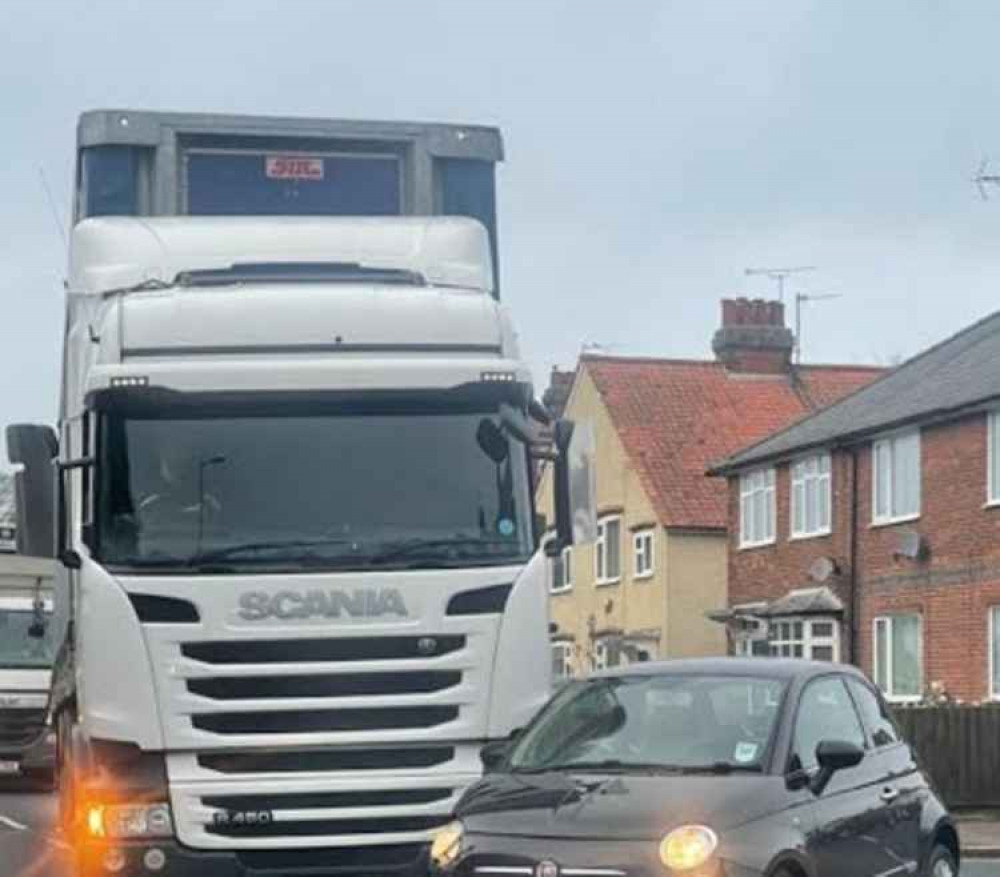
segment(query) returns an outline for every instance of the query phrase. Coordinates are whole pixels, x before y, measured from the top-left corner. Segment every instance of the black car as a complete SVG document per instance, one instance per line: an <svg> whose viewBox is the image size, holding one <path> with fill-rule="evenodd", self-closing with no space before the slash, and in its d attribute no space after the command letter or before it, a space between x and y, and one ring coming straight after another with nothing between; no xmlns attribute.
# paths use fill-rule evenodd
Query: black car
<svg viewBox="0 0 1000 877"><path fill-rule="evenodd" d="M488 773L461 798L453 822L436 835L430 855L436 872L459 877L872 877L953 877L959 873L959 847L955 825L897 730L878 691L860 672L848 666L793 660L753 658L679 661L632 666L566 685L511 743L483 750Z"/></svg>

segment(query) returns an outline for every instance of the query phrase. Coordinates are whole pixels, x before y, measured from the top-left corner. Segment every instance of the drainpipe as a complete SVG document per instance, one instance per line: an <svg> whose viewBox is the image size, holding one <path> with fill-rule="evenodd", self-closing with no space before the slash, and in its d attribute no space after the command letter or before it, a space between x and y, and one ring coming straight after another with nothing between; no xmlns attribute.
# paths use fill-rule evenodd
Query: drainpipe
<svg viewBox="0 0 1000 877"><path fill-rule="evenodd" d="M851 463L851 485L849 550L850 554L849 561L849 614L850 662L856 666L860 666L859 632L860 600L857 565L858 543L858 520L859 516L858 497L858 449L853 445L850 449Z"/></svg>

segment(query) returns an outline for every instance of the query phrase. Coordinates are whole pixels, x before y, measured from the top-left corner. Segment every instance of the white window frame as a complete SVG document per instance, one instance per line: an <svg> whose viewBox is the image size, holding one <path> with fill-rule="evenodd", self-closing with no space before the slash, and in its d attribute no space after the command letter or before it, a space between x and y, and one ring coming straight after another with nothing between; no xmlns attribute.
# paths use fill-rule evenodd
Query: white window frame
<svg viewBox="0 0 1000 877"><path fill-rule="evenodd" d="M555 565L553 562L552 578L550 588L550 594L563 594L572 590L573 586L571 560L571 547L567 546L561 550L561 559L563 571L564 581L561 586L557 586L555 576ZM552 537L546 542L551 542L556 537Z"/></svg>
<svg viewBox="0 0 1000 877"><path fill-rule="evenodd" d="M986 481L987 495L986 506L995 506L1000 505L1000 426L1000 410L994 410L987 413L987 431L988 435L987 446L987 466Z"/></svg>
<svg viewBox="0 0 1000 877"><path fill-rule="evenodd" d="M988 683L989 699L993 701L1000 701L1000 686L997 677L998 667L995 660L996 638L1000 636L1000 627L997 623L1000 612L1000 604L990 605L988 612L988 668L989 676Z"/></svg>
<svg viewBox="0 0 1000 877"><path fill-rule="evenodd" d="M918 621L918 693L914 695L900 695L888 690L882 690L886 700L892 703L916 703L922 700L922 693L924 689L924 626L922 613L916 612L899 612L879 615L872 620L872 678L876 685L879 676L878 651L878 625L885 622L888 633L888 639L886 651L888 662L886 677L888 684L891 688L893 675L892 639L894 635L892 622L894 618L905 617L915 617Z"/></svg>
<svg viewBox="0 0 1000 877"><path fill-rule="evenodd" d="M597 538L594 549L594 563L595 585L602 586L616 584L621 581L622 565L621 537L622 533L622 516L618 514L604 516L599 519ZM618 537L618 567L617 574L613 576L607 575L607 524L617 521Z"/></svg>
<svg viewBox="0 0 1000 877"><path fill-rule="evenodd" d="M740 514L739 545L740 549L750 549L774 544L776 540L776 473L774 467L757 469L741 474L739 483L740 493ZM765 517L762 530L763 535L755 539L751 534L757 529L754 525L754 517L751 513L755 510L758 495L762 495L763 509Z"/></svg>
<svg viewBox="0 0 1000 877"><path fill-rule="evenodd" d="M821 537L832 534L832 461L830 453L826 452L797 459L789 465L789 525L790 539L795 540ZM816 526L809 530L807 523L810 503L814 503ZM800 502L804 502L801 519L804 526L796 527L796 514ZM825 486L825 509L820 499L821 489ZM825 524L820 522L825 514Z"/></svg>
<svg viewBox="0 0 1000 877"><path fill-rule="evenodd" d="M633 580L639 580L650 579L655 573L655 531L651 527L633 532L633 550L632 554L633 562ZM647 558L645 567L640 571L640 562L641 558ZM641 548L642 543L646 544L646 548Z"/></svg>
<svg viewBox="0 0 1000 877"><path fill-rule="evenodd" d="M555 640L550 642L552 657L552 663L555 664L555 654L557 651L561 653L560 658L564 672L560 674L553 674L560 678L572 678L573 674L574 654L574 642L565 640Z"/></svg>
<svg viewBox="0 0 1000 877"><path fill-rule="evenodd" d="M920 429L894 433L875 440L871 445L871 483L872 525L878 526L915 520L920 517L922 500L922 446ZM892 480L895 468L893 464L899 441L915 437L916 443L917 473L916 490L916 511L897 512L891 511L896 502L897 488ZM890 454L890 480L888 502L891 510L887 513L879 513L878 506L879 469L879 449L888 446Z"/></svg>
<svg viewBox="0 0 1000 877"><path fill-rule="evenodd" d="M839 619L828 614L820 616L783 616L770 620L768 643L771 655L775 657L792 657L809 660L827 660L814 658L813 651L814 647L832 647L831 664L840 662L841 643L840 631L841 625ZM770 635L775 631L780 629L779 625L786 624L793 628L796 623L802 623L802 639L794 639L794 631L791 637L778 639ZM814 634L813 624L830 624L833 632L829 635ZM794 648L801 645L802 652L801 656L783 654L783 648Z"/></svg>

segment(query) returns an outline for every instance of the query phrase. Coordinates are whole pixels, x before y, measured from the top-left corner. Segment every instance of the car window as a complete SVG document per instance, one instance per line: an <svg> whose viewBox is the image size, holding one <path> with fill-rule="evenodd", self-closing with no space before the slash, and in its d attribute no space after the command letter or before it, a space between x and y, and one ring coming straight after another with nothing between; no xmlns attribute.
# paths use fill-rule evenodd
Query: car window
<svg viewBox="0 0 1000 877"><path fill-rule="evenodd" d="M536 770L576 764L614 762L622 766L643 765L696 768L726 765L748 770L761 770L776 724L785 684L779 680L751 677L700 676L691 674L674 676L647 676L594 680L548 710L533 723L510 756L514 770Z"/></svg>
<svg viewBox="0 0 1000 877"><path fill-rule="evenodd" d="M871 736L872 742L875 747L881 747L890 745L899 741L900 737L894 725L883 704L870 687L859 680L850 679L848 683L862 717L863 721Z"/></svg>
<svg viewBox="0 0 1000 877"><path fill-rule="evenodd" d="M810 682L802 694L796 719L793 743L792 769L811 770L816 767L816 747L823 740L834 740L850 742L865 747L865 737L859 718L843 681L840 677L832 676Z"/></svg>

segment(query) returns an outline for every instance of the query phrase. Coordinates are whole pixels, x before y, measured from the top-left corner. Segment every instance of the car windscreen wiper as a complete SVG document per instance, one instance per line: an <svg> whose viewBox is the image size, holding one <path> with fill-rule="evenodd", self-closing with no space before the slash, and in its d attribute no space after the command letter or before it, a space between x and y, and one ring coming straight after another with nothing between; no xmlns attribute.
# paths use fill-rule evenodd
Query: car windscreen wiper
<svg viewBox="0 0 1000 877"><path fill-rule="evenodd" d="M685 774L718 774L722 775L737 772L760 773L763 768L758 764L738 764L726 761L718 761L700 765L678 765L672 766L679 772Z"/></svg>
<svg viewBox="0 0 1000 877"><path fill-rule="evenodd" d="M654 762L642 762L624 761L617 759L604 759L606 760L547 764L525 768L513 768L512 772L519 774L537 774L549 772L620 772L624 773L634 772L674 773L681 772L682 768L672 765L665 765Z"/></svg>

